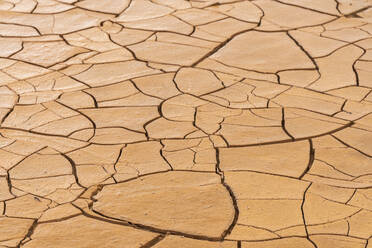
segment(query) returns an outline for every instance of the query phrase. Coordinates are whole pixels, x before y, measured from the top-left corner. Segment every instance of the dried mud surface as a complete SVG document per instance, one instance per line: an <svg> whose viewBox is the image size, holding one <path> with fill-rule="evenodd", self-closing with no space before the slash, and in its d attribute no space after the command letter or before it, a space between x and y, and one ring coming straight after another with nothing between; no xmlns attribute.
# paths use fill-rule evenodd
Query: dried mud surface
<svg viewBox="0 0 372 248"><path fill-rule="evenodd" d="M372 248L372 0L364 0L110 0L0 0L0 248L20 247L31 248L93 248L150 248Z"/></svg>

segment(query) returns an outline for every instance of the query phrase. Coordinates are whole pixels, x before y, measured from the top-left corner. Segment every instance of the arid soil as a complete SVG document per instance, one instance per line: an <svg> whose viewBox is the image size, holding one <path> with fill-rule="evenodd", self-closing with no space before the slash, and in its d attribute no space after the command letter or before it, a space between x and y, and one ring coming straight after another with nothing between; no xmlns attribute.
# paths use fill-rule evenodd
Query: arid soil
<svg viewBox="0 0 372 248"><path fill-rule="evenodd" d="M0 248L20 247L32 248L372 248L372 0L39 0L0 0Z"/></svg>

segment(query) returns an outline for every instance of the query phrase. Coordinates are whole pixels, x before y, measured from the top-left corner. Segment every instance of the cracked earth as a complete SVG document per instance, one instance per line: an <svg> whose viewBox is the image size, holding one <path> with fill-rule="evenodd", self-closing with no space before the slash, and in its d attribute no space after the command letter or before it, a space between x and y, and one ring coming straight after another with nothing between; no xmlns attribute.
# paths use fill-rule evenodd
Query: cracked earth
<svg viewBox="0 0 372 248"><path fill-rule="evenodd" d="M0 247L51 248L117 248L372 248L372 0L364 0L56 0L0 0Z"/></svg>

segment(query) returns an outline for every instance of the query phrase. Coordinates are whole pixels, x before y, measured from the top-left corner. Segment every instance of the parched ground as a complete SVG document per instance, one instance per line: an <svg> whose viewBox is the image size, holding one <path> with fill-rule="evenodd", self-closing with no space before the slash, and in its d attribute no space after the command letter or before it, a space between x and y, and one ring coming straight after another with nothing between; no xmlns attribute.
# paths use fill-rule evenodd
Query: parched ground
<svg viewBox="0 0 372 248"><path fill-rule="evenodd" d="M0 247L51 248L372 248L372 0L366 0L101 0L0 0Z"/></svg>

